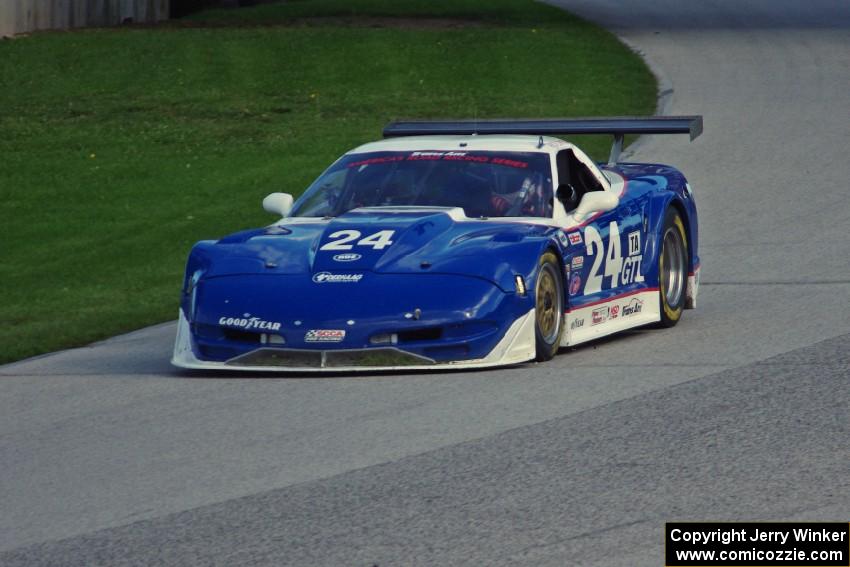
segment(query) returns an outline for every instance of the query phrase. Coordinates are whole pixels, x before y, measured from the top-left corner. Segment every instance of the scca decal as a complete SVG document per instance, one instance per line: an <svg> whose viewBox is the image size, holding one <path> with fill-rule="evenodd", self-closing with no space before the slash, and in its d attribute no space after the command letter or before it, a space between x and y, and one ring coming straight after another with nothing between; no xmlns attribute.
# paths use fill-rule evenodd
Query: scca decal
<svg viewBox="0 0 850 567"><path fill-rule="evenodd" d="M304 338L304 342L340 342L344 339L346 334L345 330L335 330L318 329L307 331Z"/></svg>

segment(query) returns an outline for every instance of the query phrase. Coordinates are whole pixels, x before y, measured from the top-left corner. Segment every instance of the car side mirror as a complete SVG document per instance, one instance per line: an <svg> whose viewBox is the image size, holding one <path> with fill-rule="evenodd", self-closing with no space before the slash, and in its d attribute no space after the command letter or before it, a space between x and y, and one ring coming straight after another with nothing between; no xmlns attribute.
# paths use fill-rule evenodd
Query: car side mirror
<svg viewBox="0 0 850 567"><path fill-rule="evenodd" d="M263 209L269 213L278 214L282 217L284 217L288 214L292 207L294 200L293 196L287 193L274 192L270 194L263 199Z"/></svg>
<svg viewBox="0 0 850 567"><path fill-rule="evenodd" d="M618 206L619 202L619 197L609 191L593 191L584 194L574 214L577 220L581 220L593 213L604 212L610 211Z"/></svg>

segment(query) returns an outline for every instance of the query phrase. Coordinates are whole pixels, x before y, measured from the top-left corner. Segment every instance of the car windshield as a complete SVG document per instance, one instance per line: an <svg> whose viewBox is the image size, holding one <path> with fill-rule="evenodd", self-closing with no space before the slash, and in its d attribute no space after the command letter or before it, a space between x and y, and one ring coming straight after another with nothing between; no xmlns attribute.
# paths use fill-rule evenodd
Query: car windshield
<svg viewBox="0 0 850 567"><path fill-rule="evenodd" d="M336 216L358 207L391 206L425 206L462 207L467 217L508 217L515 216L552 217L553 196L550 163L548 154L533 152L434 151L350 153L340 159L315 181L294 205L291 216L302 217Z"/></svg>

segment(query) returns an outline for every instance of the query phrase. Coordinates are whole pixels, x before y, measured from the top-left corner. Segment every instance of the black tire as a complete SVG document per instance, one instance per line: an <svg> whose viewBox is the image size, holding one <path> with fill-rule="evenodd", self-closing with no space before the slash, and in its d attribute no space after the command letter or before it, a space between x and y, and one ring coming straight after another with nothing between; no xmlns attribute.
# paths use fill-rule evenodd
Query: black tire
<svg viewBox="0 0 850 567"><path fill-rule="evenodd" d="M564 326L564 286L560 266L554 252L548 251L539 258L535 291L535 325L536 347L536 360L541 362L552 359L559 348Z"/></svg>
<svg viewBox="0 0 850 567"><path fill-rule="evenodd" d="M670 327L676 325L681 318L685 302L688 273L688 251L687 236L681 216L676 209L671 207L666 211L661 238L661 246L658 257L659 279L659 288L661 311L660 327Z"/></svg>

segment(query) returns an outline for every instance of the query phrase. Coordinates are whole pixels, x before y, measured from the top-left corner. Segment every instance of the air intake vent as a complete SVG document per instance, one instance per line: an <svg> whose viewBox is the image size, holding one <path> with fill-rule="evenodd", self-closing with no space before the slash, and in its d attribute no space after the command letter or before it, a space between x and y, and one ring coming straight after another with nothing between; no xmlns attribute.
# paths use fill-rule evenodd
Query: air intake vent
<svg viewBox="0 0 850 567"><path fill-rule="evenodd" d="M442 337L443 331L441 327L428 328L415 330L398 332L398 339L399 343L425 341L432 341L440 339Z"/></svg>
<svg viewBox="0 0 850 567"><path fill-rule="evenodd" d="M250 343L260 343L261 335L257 333L250 332L226 328L222 328L222 333L225 339L230 341Z"/></svg>

